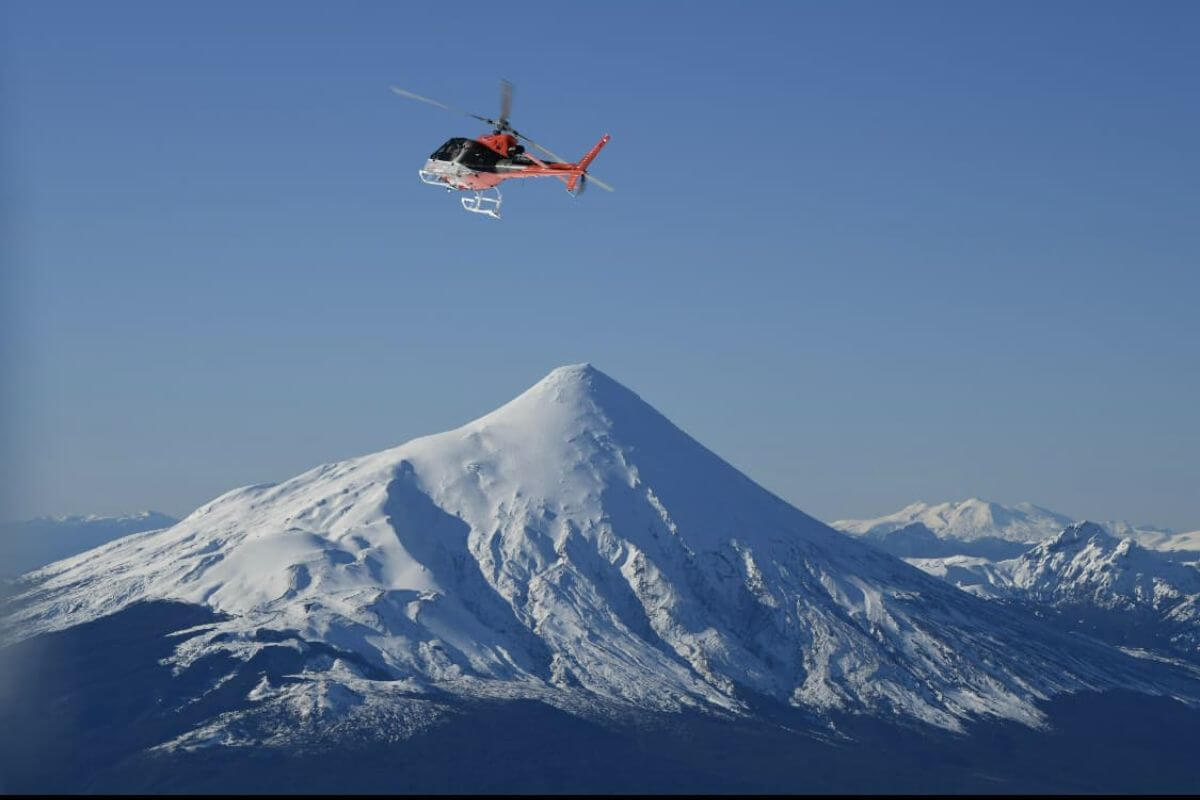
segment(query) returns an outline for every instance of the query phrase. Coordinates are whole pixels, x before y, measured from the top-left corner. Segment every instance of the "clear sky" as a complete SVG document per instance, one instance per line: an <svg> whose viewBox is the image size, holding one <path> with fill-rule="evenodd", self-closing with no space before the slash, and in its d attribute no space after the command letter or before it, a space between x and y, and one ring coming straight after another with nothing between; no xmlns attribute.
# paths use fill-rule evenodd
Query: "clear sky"
<svg viewBox="0 0 1200 800"><path fill-rule="evenodd" d="M1200 529L1200 3L1006 2L983 3L531 3L9 2L0 7L4 294L7 519L45 513L116 512L149 507L180 515L219 493L455 426L496 407L559 364L591 360L759 482L818 517L875 516L918 499L1028 500L1071 514ZM446 137L483 133L479 125L391 95L393 83L484 114L496 111L498 77L516 83L515 126L564 155L579 156L605 131L614 137L592 169L619 190L571 199L558 184L531 181L506 191L503 223L463 213L454 197L417 183L416 169Z"/></svg>

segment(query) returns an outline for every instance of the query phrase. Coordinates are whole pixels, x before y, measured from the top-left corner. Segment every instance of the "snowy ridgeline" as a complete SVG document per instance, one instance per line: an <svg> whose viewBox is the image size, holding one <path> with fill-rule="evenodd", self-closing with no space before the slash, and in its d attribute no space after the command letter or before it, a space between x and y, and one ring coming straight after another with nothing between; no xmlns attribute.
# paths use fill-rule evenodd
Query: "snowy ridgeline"
<svg viewBox="0 0 1200 800"><path fill-rule="evenodd" d="M1020 609L975 597L864 542L828 527L767 492L674 426L636 395L588 365L557 369L511 403L463 427L359 458L319 467L287 481L229 491L167 529L134 534L45 567L22 579L0 635L11 648L103 630L104 619L145 608L180 618L154 628L182 632L146 641L145 661L171 668L158 696L176 698L180 715L145 741L160 752L206 747L293 744L320 719L322 735L353 727L400 739L433 723L424 715L432 698L536 700L581 718L687 713L754 720L773 707L795 710L822 725L841 715L915 722L951 731L988 717L1038 727L1045 703L1066 693L1122 689L1196 702L1200 689L1192 672L1065 633Z"/></svg>

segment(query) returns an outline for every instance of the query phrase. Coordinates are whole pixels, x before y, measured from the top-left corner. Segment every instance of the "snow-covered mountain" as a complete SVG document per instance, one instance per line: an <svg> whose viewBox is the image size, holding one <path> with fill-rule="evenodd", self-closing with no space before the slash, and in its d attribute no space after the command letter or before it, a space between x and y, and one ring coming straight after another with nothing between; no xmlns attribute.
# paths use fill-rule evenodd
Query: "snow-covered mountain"
<svg viewBox="0 0 1200 800"><path fill-rule="evenodd" d="M1159 647L1170 652L1200 659L1200 568L1177 559L1176 554L1146 549L1130 538L1118 539L1093 522L1068 525L1058 536L1037 544L1017 558L992 562L986 559L961 556L946 558L910 559L910 563L977 596L1020 601L1042 609L1052 609L1064 615L1069 626L1119 642Z"/></svg>
<svg viewBox="0 0 1200 800"><path fill-rule="evenodd" d="M840 520L832 523L833 527L857 535L881 534L905 527L919 522L939 537L967 541L985 538L995 538L1015 542L1036 542L1052 537L1074 521L1067 516L1027 503L1008 506L975 498L932 505L922 502L913 503L897 512L880 518L864 520Z"/></svg>
<svg viewBox="0 0 1200 800"><path fill-rule="evenodd" d="M921 502L913 503L897 512L879 518L860 520L840 520L830 523L833 527L858 536L865 536L877 542L915 540L911 535L888 537L894 532L919 524L948 544L939 545L929 540L921 557L943 557L947 548L961 555L984 555L979 545L997 545L1000 541L1029 544L1056 537L1066 527L1078 521L1064 514L1027 503L1010 506L975 498L957 502L949 502L933 505ZM1168 529L1150 525L1136 525L1120 519L1097 523L1113 536L1133 539L1146 548L1168 550L1200 550L1200 536L1177 534ZM1007 549L1000 545L994 548L997 554Z"/></svg>
<svg viewBox="0 0 1200 800"><path fill-rule="evenodd" d="M1013 561L1010 573L1013 586L1033 598L1048 602L1076 600L1107 607L1147 606L1160 610L1171 608L1183 597L1200 592L1200 570L1174 561L1164 554L1145 549L1131 539L1117 539L1097 524L1085 522L1069 526L1053 539L1041 543Z"/></svg>
<svg viewBox="0 0 1200 800"><path fill-rule="evenodd" d="M507 405L463 427L359 458L319 467L282 483L251 486L226 493L166 530L132 535L27 575L2 634L9 645L43 633L77 631L148 603L188 610L186 629L155 663L171 664L174 685L198 688L179 705L189 730L157 744L165 749L296 740L301 731L343 732L352 723L393 738L424 724L417 700L433 697L536 699L579 714L692 711L751 716L766 702L803 710L816 718L844 712L958 728L966 721L988 716L1037 725L1040 701L1063 693L1116 688L1188 698L1200 696L1196 683L1099 644L1066 636L1009 607L977 599L806 515L760 487L670 423L633 393L587 364L558 369Z"/></svg>
<svg viewBox="0 0 1200 800"><path fill-rule="evenodd" d="M143 511L123 516L101 516L97 515L46 517L0 525L0 575L13 576L91 549L125 535L169 527L177 522L175 518L153 511Z"/></svg>

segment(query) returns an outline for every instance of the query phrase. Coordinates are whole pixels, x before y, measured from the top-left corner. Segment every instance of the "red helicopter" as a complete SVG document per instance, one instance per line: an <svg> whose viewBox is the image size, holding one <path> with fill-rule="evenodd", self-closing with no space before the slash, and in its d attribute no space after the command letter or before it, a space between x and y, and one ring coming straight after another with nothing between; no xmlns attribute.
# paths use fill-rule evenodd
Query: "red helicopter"
<svg viewBox="0 0 1200 800"><path fill-rule="evenodd" d="M577 162L569 162L515 130L509 122L514 87L507 81L501 81L501 112L498 120L462 111L440 102L397 87L391 87L396 94L479 120L493 126L493 133L473 139L457 137L448 140L432 154L418 174L423 183L457 191L474 191L474 196L460 199L465 210L498 219L502 198L498 185L508 179L553 177L562 180L571 195L579 195L589 182L611 192L613 187L587 173L587 168L610 139L607 133ZM522 140L549 157L544 161L525 151Z"/></svg>

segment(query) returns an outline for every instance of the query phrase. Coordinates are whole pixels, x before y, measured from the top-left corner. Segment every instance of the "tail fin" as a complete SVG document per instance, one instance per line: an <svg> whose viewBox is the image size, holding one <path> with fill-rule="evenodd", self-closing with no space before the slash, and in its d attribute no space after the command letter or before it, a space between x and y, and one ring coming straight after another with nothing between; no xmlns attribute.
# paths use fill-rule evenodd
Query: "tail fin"
<svg viewBox="0 0 1200 800"><path fill-rule="evenodd" d="M577 164L576 166L585 171L589 165L597 156L602 148L607 144L611 137L606 133Z"/></svg>
<svg viewBox="0 0 1200 800"><path fill-rule="evenodd" d="M602 148L606 145L611 138L609 134L605 134L574 166L582 172L587 170L586 169L597 156ZM580 175L576 174L569 179L567 186L568 191L575 191Z"/></svg>

